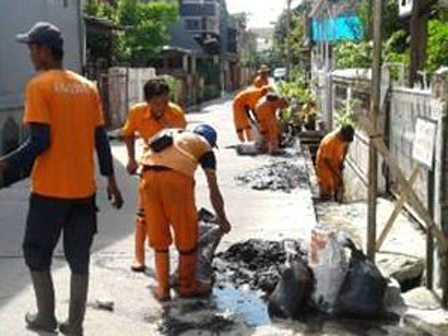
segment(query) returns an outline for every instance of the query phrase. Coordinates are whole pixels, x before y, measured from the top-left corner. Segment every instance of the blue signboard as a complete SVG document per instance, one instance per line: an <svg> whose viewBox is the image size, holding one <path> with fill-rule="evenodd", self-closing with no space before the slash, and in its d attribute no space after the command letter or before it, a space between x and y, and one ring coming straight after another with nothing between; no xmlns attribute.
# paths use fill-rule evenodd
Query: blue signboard
<svg viewBox="0 0 448 336"><path fill-rule="evenodd" d="M317 19L312 19L312 37L313 41L326 41L361 40L363 33L363 29L362 24L360 18L356 15L348 15L335 18Z"/></svg>

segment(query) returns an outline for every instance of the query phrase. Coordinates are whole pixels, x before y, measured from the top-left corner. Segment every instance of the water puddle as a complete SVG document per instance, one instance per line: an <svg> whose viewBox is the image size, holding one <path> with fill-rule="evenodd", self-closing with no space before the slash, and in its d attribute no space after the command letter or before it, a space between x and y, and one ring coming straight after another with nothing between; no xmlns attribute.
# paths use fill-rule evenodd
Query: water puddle
<svg viewBox="0 0 448 336"><path fill-rule="evenodd" d="M256 334L260 331L264 335L332 335L339 336L362 335L389 335L393 336L422 335L421 331L410 329L401 325L398 316L385 316L380 319L368 320L344 319L337 319L317 314L308 314L299 321L286 320L270 317L268 310L267 297L271 293L280 277L281 270L286 258L285 251L280 242L251 239L245 242L235 244L225 251L217 254L214 261L215 287L211 295L207 298L195 299L176 299L163 305L162 313L158 321L158 331L163 335L173 336L190 335L237 335Z"/></svg>
<svg viewBox="0 0 448 336"><path fill-rule="evenodd" d="M273 318L269 316L266 302L261 298L262 292L253 291L248 288L242 288L238 289L230 287L214 290L212 295L208 299L192 300L180 300L164 305L161 321L158 330L163 335L171 336L192 335L240 335L251 334L258 330L262 331L265 327L275 335L324 335L343 336L370 335L410 336L425 335L420 331L401 325L397 318L392 317L379 320L332 319L317 315L308 315L301 321L296 321Z"/></svg>
<svg viewBox="0 0 448 336"><path fill-rule="evenodd" d="M171 336L181 335L187 332L190 334L199 334L202 332L209 332L213 334L234 330L240 330L246 328L252 328L263 325L268 325L270 321L266 305L260 298L257 292L240 290L233 288L224 288L222 289L215 289L209 298L190 300L177 300L164 304L161 319L158 329L161 334Z"/></svg>
<svg viewBox="0 0 448 336"><path fill-rule="evenodd" d="M240 320L248 326L253 327L267 325L271 322L265 302L260 297L260 295L255 292L249 290L245 291L232 288L226 288L222 289L214 289L212 302L214 302L217 310L223 312L232 312L238 320Z"/></svg>

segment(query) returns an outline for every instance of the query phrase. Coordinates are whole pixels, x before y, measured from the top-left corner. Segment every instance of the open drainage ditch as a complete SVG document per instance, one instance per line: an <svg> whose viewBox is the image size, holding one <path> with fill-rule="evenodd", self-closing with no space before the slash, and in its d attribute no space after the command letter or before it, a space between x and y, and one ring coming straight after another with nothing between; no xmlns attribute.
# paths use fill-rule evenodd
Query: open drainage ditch
<svg viewBox="0 0 448 336"><path fill-rule="evenodd" d="M286 255L280 242L251 239L245 242L235 244L225 251L217 254L214 260L214 267L216 279L213 292L208 298L185 300L176 300L163 305L162 319L158 328L161 334L170 336L187 335L204 335L246 334L258 327L268 326L277 330L276 335L282 334L282 330L313 335L319 335L323 333L331 335L395 335L399 336L412 335L421 335L421 332L408 329L398 324L398 318L383 320L370 320L328 319L318 315L310 315L303 321L284 320L271 318L268 313L267 302L267 297L277 284L285 261Z"/></svg>

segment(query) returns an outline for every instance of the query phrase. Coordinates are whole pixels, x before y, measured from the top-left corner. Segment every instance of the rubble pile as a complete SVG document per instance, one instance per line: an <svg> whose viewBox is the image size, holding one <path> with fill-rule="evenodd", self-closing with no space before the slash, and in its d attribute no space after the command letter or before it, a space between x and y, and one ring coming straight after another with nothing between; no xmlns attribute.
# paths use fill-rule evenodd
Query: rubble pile
<svg viewBox="0 0 448 336"><path fill-rule="evenodd" d="M280 190L285 192L289 192L293 189L307 184L307 175L305 170L303 169L296 163L284 160L276 161L261 167L247 172L236 177L236 180L244 184L249 185L252 189L259 190L274 190L272 191Z"/></svg>
<svg viewBox="0 0 448 336"><path fill-rule="evenodd" d="M231 285L237 288L247 284L252 290L261 290L267 294L273 291L280 278L281 271L286 259L286 254L280 242L268 241L255 239L251 239L245 242L232 245L227 251L216 254L214 261L214 266L216 273L216 284L220 287Z"/></svg>

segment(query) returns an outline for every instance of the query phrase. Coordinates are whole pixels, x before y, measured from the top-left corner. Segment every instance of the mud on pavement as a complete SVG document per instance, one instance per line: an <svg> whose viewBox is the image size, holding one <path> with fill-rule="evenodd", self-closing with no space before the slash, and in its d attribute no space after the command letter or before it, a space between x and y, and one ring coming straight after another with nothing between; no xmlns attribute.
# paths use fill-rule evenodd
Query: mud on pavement
<svg viewBox="0 0 448 336"><path fill-rule="evenodd" d="M251 239L248 241L232 245L228 250L217 254L214 260L214 266L216 278L215 284L220 288L231 286L238 288L242 286L247 286L252 290L260 290L267 294L273 291L280 278L281 271L286 259L286 255L280 242Z"/></svg>
<svg viewBox="0 0 448 336"><path fill-rule="evenodd" d="M265 190L290 192L293 189L306 186L308 182L307 174L304 167L293 160L275 160L261 167L246 172L237 176L235 179L241 183L247 185L251 188L257 190Z"/></svg>

